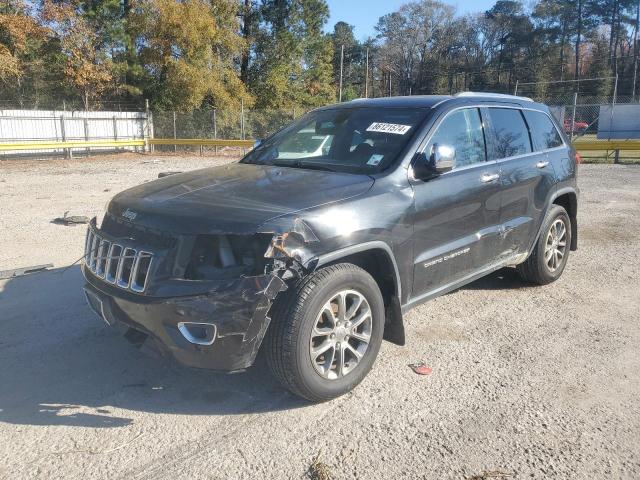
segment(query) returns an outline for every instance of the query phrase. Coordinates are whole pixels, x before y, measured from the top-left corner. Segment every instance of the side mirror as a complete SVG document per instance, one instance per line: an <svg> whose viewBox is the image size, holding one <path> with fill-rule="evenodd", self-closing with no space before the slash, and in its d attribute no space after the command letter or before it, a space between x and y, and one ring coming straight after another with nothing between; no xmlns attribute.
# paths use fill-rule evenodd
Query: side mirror
<svg viewBox="0 0 640 480"><path fill-rule="evenodd" d="M414 174L415 178L423 180L427 180L434 177L452 170L456 164L456 155L455 150L452 146L434 144L431 149L428 156L426 152L420 154L413 166Z"/></svg>
<svg viewBox="0 0 640 480"><path fill-rule="evenodd" d="M436 173L440 174L445 173L453 169L456 164L456 155L455 148L451 147L451 146L434 144L432 148L430 162Z"/></svg>

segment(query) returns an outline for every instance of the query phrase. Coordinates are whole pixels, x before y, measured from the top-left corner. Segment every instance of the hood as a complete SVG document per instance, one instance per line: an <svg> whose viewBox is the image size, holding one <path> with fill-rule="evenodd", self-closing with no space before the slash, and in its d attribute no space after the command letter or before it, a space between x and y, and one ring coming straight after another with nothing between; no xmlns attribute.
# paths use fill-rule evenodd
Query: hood
<svg viewBox="0 0 640 480"><path fill-rule="evenodd" d="M280 216L357 196L369 190L374 181L370 176L292 168L237 163L172 175L137 186L116 195L109 204L108 211L113 215L127 219L139 225L164 231L187 234L253 233L263 223Z"/></svg>

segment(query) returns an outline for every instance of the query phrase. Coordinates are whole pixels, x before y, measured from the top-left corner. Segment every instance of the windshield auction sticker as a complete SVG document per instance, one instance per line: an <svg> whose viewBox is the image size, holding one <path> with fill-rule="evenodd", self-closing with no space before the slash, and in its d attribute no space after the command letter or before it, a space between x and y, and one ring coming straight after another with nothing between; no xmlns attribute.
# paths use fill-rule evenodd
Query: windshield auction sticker
<svg viewBox="0 0 640 480"><path fill-rule="evenodd" d="M376 132L394 134L403 135L407 133L411 128L411 126L397 124L374 122L367 129L368 132Z"/></svg>

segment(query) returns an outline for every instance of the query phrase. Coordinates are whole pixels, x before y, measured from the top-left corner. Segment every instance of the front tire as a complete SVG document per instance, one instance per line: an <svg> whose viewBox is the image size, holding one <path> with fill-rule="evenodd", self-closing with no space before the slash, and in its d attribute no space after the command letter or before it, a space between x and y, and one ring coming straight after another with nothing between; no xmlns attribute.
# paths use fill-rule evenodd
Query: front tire
<svg viewBox="0 0 640 480"><path fill-rule="evenodd" d="M526 281L541 285L545 285L554 282L562 275L568 259L571 242L571 220L565 209L558 205L553 205L549 210L546 216L538 239L529 258L523 263L516 267L519 274Z"/></svg>
<svg viewBox="0 0 640 480"><path fill-rule="evenodd" d="M314 402L321 402L343 395L358 385L371 369L380 348L384 326L384 302L377 283L366 271L352 264L338 264L321 269L298 282L277 299L273 307L271 324L265 340L265 352L270 369L283 386L296 395Z"/></svg>

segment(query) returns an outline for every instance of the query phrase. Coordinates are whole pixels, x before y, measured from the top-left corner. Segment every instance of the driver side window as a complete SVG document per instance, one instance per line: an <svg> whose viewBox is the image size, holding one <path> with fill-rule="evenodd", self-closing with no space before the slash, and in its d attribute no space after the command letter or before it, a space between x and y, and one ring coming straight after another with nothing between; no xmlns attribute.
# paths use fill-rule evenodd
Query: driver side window
<svg viewBox="0 0 640 480"><path fill-rule="evenodd" d="M481 117L478 108L470 108L455 111L447 116L437 129L426 149L427 155L431 152L434 144L449 146L454 148L456 153L456 168L477 163L486 161L485 141Z"/></svg>

